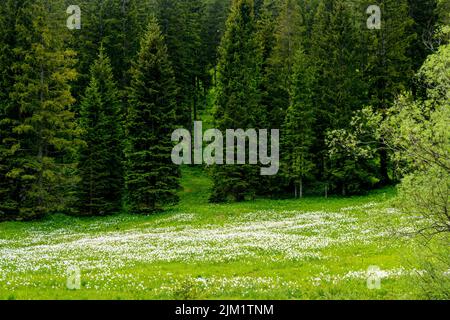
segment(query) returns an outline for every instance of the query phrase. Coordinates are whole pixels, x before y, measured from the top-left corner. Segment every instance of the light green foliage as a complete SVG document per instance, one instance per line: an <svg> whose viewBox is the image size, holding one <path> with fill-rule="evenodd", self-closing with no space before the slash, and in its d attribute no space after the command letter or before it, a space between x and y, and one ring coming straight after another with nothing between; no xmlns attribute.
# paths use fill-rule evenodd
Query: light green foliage
<svg viewBox="0 0 450 320"><path fill-rule="evenodd" d="M82 29L69 31L64 27L69 0L1 0L0 11L0 221L32 219L48 214L38 222L0 222L0 299L59 298L280 299L449 299L450 121L450 57L449 38L450 0L378 0L382 13L381 29L368 30L366 10L372 0L80 0ZM201 167L180 168L171 162L171 133L179 126L192 127L192 120L201 118L208 129L281 129L281 171L277 176L261 177L258 165L213 166L211 181ZM66 272L69 265L81 268L81 290L66 289ZM368 268L373 265L381 267L381 289L372 291L367 288ZM339 194L348 196L388 184L401 180L398 198L393 188L369 192L363 197L334 197ZM75 209L88 216L125 211L109 217L75 217L62 215ZM304 199L272 200L292 193ZM326 199L310 196L324 192ZM231 200L237 203L211 204Z"/></svg>
<svg viewBox="0 0 450 320"><path fill-rule="evenodd" d="M444 103L444 104L450 100L450 78L449 74L450 66L450 52L449 45L445 45L440 47L435 54L429 56L419 72L419 76L423 78L426 86L428 101L434 103Z"/></svg>
<svg viewBox="0 0 450 320"><path fill-rule="evenodd" d="M150 216L122 215L98 218L72 218L58 215L44 221L27 224L7 223L1 225L0 246L0 299L58 298L79 299L306 299L414 299L423 297L417 283L419 266L412 252L417 248L416 242L396 237L399 232L407 232L409 225L404 215L392 209L390 202L395 195L393 189L385 189L367 196L341 199L308 198L301 200L259 200L252 202L211 205L208 201L208 192L211 183L200 168L184 168L180 206L166 212ZM80 266L82 286L80 290L68 290L66 271L68 265ZM367 268L376 264L382 271L381 290L367 289ZM10 255L15 255L18 259L9 259Z"/></svg>
<svg viewBox="0 0 450 320"><path fill-rule="evenodd" d="M350 122L349 129L345 130L335 130L328 132L326 139L327 143L330 161L333 164L339 164L339 166L331 167L329 171L331 176L346 182L341 193L358 193L359 190L370 189L374 187L379 181L377 177L378 151L378 142L380 138L380 134L379 127L382 121L382 116L378 113L374 113L372 109L367 107L359 111L355 112Z"/></svg>
<svg viewBox="0 0 450 320"><path fill-rule="evenodd" d="M380 137L380 133L378 129L382 121L382 118L380 114L373 112L372 108L366 107L359 111L355 112L351 120L350 125L351 131L341 130L336 130L328 133L328 143L331 156L338 152L341 148L345 149L348 153L353 155L358 158L365 158L372 159L376 157L376 147L377 141Z"/></svg>
<svg viewBox="0 0 450 320"><path fill-rule="evenodd" d="M450 207L450 132L449 128L450 118L450 61L450 45L440 47L438 52L429 57L422 68L419 74L423 76L428 87L426 101L415 101L409 96L400 97L398 101L392 109L391 114L383 129L389 139L390 146L396 150L397 157L407 162L410 174L406 176L401 187L401 194L404 199L405 210L415 215L419 215L430 219L430 232L450 232L450 222L448 214Z"/></svg>
<svg viewBox="0 0 450 320"><path fill-rule="evenodd" d="M450 129L450 95L450 45L445 45L427 59L419 73L426 87L426 98L422 100L415 100L409 95L400 97L397 102L391 109L388 119L383 125L382 129L390 147L394 150L397 159L402 161L406 174L400 186L398 204L402 211L410 215L413 230L426 238L428 243L430 238L439 244L435 250L427 247L423 250L429 257L422 257L426 262L424 267L427 272L423 278L422 285L429 298L448 298L450 284L447 276L443 275L449 268L448 251L450 240Z"/></svg>

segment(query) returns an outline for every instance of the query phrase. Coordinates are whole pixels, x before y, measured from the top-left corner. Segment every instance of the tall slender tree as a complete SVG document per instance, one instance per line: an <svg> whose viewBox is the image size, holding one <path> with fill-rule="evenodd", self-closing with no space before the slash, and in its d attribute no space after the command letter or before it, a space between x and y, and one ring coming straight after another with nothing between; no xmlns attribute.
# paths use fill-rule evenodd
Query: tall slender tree
<svg viewBox="0 0 450 320"><path fill-rule="evenodd" d="M204 7L202 0L156 0L156 12L168 49L169 57L176 75L176 81L178 88L178 110L177 115L180 123L191 128L193 118L197 118L198 96L200 89L200 80L204 78L205 69L202 64L201 43L201 35Z"/></svg>
<svg viewBox="0 0 450 320"><path fill-rule="evenodd" d="M56 25L64 25L63 20L56 15L63 8L62 1L34 0L14 5L14 27L13 62L10 66L11 84L8 94L7 103L2 106L1 132L2 132L1 162L2 173L0 179L2 184L0 207L2 219L28 219L54 211L64 209L71 199L69 191L73 185L74 164L70 163L77 148L76 137L78 133L73 114L67 109L75 101L71 95L69 83L75 79L76 73L72 67L74 62L74 52L65 49L66 35L65 29L57 29Z"/></svg>
<svg viewBox="0 0 450 320"><path fill-rule="evenodd" d="M364 43L366 44L367 60L365 73L369 87L369 103L378 111L382 113L394 102L396 96L407 88L413 75L414 63L408 55L408 51L416 36L412 29L414 22L409 13L407 0L384 0L379 3L382 14L382 20L381 29L377 30L367 30L362 34L365 36ZM388 153L382 141L380 141L380 176L382 185L390 182Z"/></svg>
<svg viewBox="0 0 450 320"><path fill-rule="evenodd" d="M284 121L287 109L291 104L289 100L290 97L289 92L291 89L291 80L293 73L293 67L296 53L300 49L305 33L305 26L297 0L283 0L279 16L275 18L276 24L274 34L274 46L270 56L268 58L268 64L265 70L264 82L267 83L263 103L267 109L268 117L268 126L272 128L281 128Z"/></svg>
<svg viewBox="0 0 450 320"><path fill-rule="evenodd" d="M19 209L19 185L17 180L8 178L14 159L11 153L11 149L15 143L15 138L13 134L13 128L18 122L17 108L13 108L11 104L10 94L14 81L14 73L11 67L14 62L14 49L17 44L17 40L15 32L16 28L16 19L22 19L23 9L26 3L13 0L5 0L0 5L0 43L3 43L0 47L0 135L1 142L0 145L0 220L13 219L18 217Z"/></svg>
<svg viewBox="0 0 450 320"><path fill-rule="evenodd" d="M297 0L285 0L282 6L276 29L276 42L274 55L272 58L272 63L278 70L279 74L281 74L281 85L287 88L290 88L290 82L292 77L294 64L296 55L301 46L306 29L300 7Z"/></svg>
<svg viewBox="0 0 450 320"><path fill-rule="evenodd" d="M204 69L204 71L207 75L212 68L213 70L212 82L206 76L204 83L206 87L210 87L211 83L215 84L217 76L217 65L219 56L218 49L225 30L225 24L228 16L231 0L212 0L207 2L205 9L205 14L201 30L202 48L202 62Z"/></svg>
<svg viewBox="0 0 450 320"><path fill-rule="evenodd" d="M260 104L263 112L259 125L266 128L277 129L282 129L283 120L287 107L286 89L280 85L280 77L279 70L274 66L272 58L276 47L278 50L276 30L277 30L281 4L279 0L264 0L260 5L259 11L257 17L257 39L261 52L261 72L260 95L261 93ZM281 175L261 177L257 193L264 196L274 196L279 194L283 190L283 186Z"/></svg>
<svg viewBox="0 0 450 320"><path fill-rule="evenodd" d="M219 75L217 87L217 91L215 119L217 127L224 132L228 129L244 129L257 128L262 121L264 112L259 106L260 96L261 68L261 53L256 38L257 30L254 15L254 0L234 0L229 18L228 18L226 31L220 49ZM256 193L259 170L254 166L244 165L229 165L215 166L213 175L214 183L211 201L223 201L231 198L237 201L242 201L248 196L252 197Z"/></svg>
<svg viewBox="0 0 450 320"><path fill-rule="evenodd" d="M79 173L81 177L79 207L80 214L87 215L102 215L117 212L121 207L123 184L123 175L122 164L123 160L122 145L122 130L121 107L117 86L114 80L110 61L102 46L98 58L91 67L91 80L81 104L80 123L83 130L82 138L86 145L81 148L79 164Z"/></svg>
<svg viewBox="0 0 450 320"><path fill-rule="evenodd" d="M314 156L312 153L312 147L315 141L315 136L314 127L315 123L314 98L312 90L315 79L315 73L307 56L301 48L297 53L293 69L291 96L291 104L287 112L285 122L283 128L283 157L282 172L287 177L289 184L294 186L294 193L295 197L303 198L305 180L312 178L315 172Z"/></svg>
<svg viewBox="0 0 450 320"><path fill-rule="evenodd" d="M172 148L171 135L176 123L176 99L177 93L174 75L163 36L156 20L152 19L141 42L141 47L131 72L132 78L129 96L126 124L126 182L128 204L130 212L147 214L159 210L165 205L178 202L178 197L176 193L179 186L179 168L171 162L171 152Z"/></svg>
<svg viewBox="0 0 450 320"><path fill-rule="evenodd" d="M436 24L438 20L437 0L408 0L409 12L410 17L414 20L413 31L416 35L415 39L411 42L411 46L408 49L408 55L412 60L414 71L417 71L423 63L428 55L432 53L433 45L432 45L435 35Z"/></svg>
<svg viewBox="0 0 450 320"><path fill-rule="evenodd" d="M265 0L262 5L257 22L257 40L260 47L262 60L261 69L262 76L261 83L261 104L266 110L265 114L264 125L268 128L280 128L279 123L280 109L284 111L285 107L281 101L281 109L277 99L279 95L277 91L280 87L278 84L278 73L272 69L274 69L271 59L273 55L277 40L275 33L277 26L277 19L279 11L278 1L272 0Z"/></svg>
<svg viewBox="0 0 450 320"><path fill-rule="evenodd" d="M316 13L311 40L310 61L314 66L317 78L314 82L314 100L317 120L315 128L316 143L314 147L314 151L319 168L322 175L321 180L345 193L346 185L352 178L352 173L348 171L342 172L345 165L345 159L331 159L333 163L329 162L327 146L325 142L327 131L347 128L353 112L363 107L367 100L367 88L366 81L363 77L362 66L364 53L362 46L360 26L355 23L353 7L344 0L321 0Z"/></svg>
<svg viewBox="0 0 450 320"><path fill-rule="evenodd" d="M138 0L80 0L79 5L82 11L81 29L72 31L73 37L72 46L78 53L78 62L77 66L80 76L75 87L76 91L82 93L89 84L90 80L90 68L96 59L101 45L105 48L105 52L110 58L114 77L118 82L119 89L124 91L129 84L130 77L129 72L132 60L136 54L139 46L139 40L148 15L144 12L146 5Z"/></svg>

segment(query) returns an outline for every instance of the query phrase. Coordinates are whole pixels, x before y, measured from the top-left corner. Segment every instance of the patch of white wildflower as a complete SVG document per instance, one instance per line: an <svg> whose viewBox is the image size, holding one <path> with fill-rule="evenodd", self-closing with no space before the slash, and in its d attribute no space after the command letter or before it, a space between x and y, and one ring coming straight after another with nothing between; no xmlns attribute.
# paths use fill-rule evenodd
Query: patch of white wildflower
<svg viewBox="0 0 450 320"><path fill-rule="evenodd" d="M220 263L239 260L243 262L255 259L262 259L267 262L300 261L311 259L328 259L323 251L334 246L347 246L368 244L378 239L391 236L390 230L380 227L367 216L387 213L376 208L376 204L371 203L362 207L345 208L336 212L323 212L279 211L273 210L252 212L238 216L235 222L218 225L197 225L190 223L196 219L196 214L175 214L171 216L162 216L153 223L147 221L141 225L122 229L112 227L120 225L120 218L114 218L86 229L72 227L52 229L47 226L35 227L27 232L26 236L19 239L0 239L0 285L12 289L18 286L33 285L25 280L28 273L41 273L63 275L70 265L75 265L82 270L85 287L95 289L100 286L113 289L118 278L127 283L134 290L147 288L142 281L134 279L133 275L120 273L120 269L139 264L150 265L157 262L175 262L190 263L209 262ZM280 285L280 279L246 279L210 278L203 281L205 285L218 286L247 286L246 282L255 282L260 285L266 281L268 285ZM184 222L175 226L165 226L167 222ZM109 232L95 232L104 228L110 224Z"/></svg>

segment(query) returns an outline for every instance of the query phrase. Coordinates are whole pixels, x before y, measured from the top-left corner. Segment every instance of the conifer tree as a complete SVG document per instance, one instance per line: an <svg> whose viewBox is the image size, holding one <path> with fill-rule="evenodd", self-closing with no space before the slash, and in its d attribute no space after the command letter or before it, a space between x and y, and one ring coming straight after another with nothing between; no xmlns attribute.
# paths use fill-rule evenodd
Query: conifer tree
<svg viewBox="0 0 450 320"><path fill-rule="evenodd" d="M214 69L212 79L212 83L215 84L217 76L218 50L222 38L225 31L225 26L231 1L229 0L212 0L207 2L205 9L205 16L203 20L204 22L201 29L202 48L202 63L205 73L207 73L212 69ZM208 87L211 85L211 81L206 77L204 81L205 86Z"/></svg>
<svg viewBox="0 0 450 320"><path fill-rule="evenodd" d="M353 178L351 173L347 169L343 175L342 170L345 165L345 159L332 159L332 163L326 164L328 157L327 147L325 143L327 131L346 128L349 124L353 112L364 106L367 102L367 80L363 78L363 53L359 25L354 24L352 7L343 0L321 0L316 13L311 41L310 60L314 67L317 78L315 82L313 91L317 122L315 128L316 141L314 149L322 180L332 184L335 189L345 192L346 184ZM331 174L331 177L326 176L327 172Z"/></svg>
<svg viewBox="0 0 450 320"><path fill-rule="evenodd" d="M256 40L256 22L254 16L254 0L234 0L229 18L228 18L226 31L220 49L220 57L218 69L219 73L217 91L215 119L217 128L224 132L228 129L245 129L257 128L262 121L265 112L259 106L260 97L261 67L260 49ZM255 166L245 165L229 165L216 166L213 173L214 185L211 201L223 201L231 198L237 201L245 200L246 196L252 197L256 194L259 170Z"/></svg>
<svg viewBox="0 0 450 320"><path fill-rule="evenodd" d="M179 168L171 162L171 152L172 148L171 135L176 125L176 85L172 68L169 60L164 38L156 21L152 19L142 40L140 50L131 70L132 79L129 95L126 125L126 176L125 174L129 210L134 213L148 214L161 209L165 205L178 202L178 197L176 193L179 186Z"/></svg>
<svg viewBox="0 0 450 320"><path fill-rule="evenodd" d="M2 44L0 48L0 65L2 66L0 70L0 104L4 106L8 100L12 81L12 71L10 67L14 60L13 51L16 41L14 32L15 26L15 18L17 15L17 11L20 7L20 4L13 0L5 0L0 5L0 43ZM5 108L1 108L0 111Z"/></svg>
<svg viewBox="0 0 450 320"><path fill-rule="evenodd" d="M0 216L4 219L28 219L57 210L64 210L72 199L70 191L74 185L74 164L70 162L77 148L77 128L74 121L74 115L68 109L74 100L71 95L69 83L75 79L77 73L72 69L74 53L64 48L67 37L66 29L55 27L63 24L63 16L57 14L64 7L60 1L38 0L17 3L14 12L14 27L13 62L10 66L11 83L6 104L2 104L2 118L0 123L2 135L2 146L0 150L1 171Z"/></svg>
<svg viewBox="0 0 450 320"><path fill-rule="evenodd" d="M79 5L82 11L81 29L72 31L73 37L72 42L72 46L77 52L78 63L77 66L80 75L75 87L74 91L83 93L90 81L90 68L96 59L101 45L105 48L105 52L110 58L114 77L118 82L119 89L124 90L129 84L130 76L128 73L130 69L132 60L137 52L142 29L147 16L143 11L146 6L138 0L80 0Z"/></svg>
<svg viewBox="0 0 450 320"><path fill-rule="evenodd" d="M263 111L262 117L259 125L265 128L278 129L282 129L283 118L287 107L284 103L288 100L284 99L286 91L280 84L280 75L272 63L272 59L277 42L276 33L281 4L279 0L264 0L260 5L257 20L257 40L260 46L262 63L261 64L261 76L260 91L261 97L260 104ZM281 175L261 177L257 194L265 196L274 196L283 191L284 184Z"/></svg>
<svg viewBox="0 0 450 320"><path fill-rule="evenodd" d="M437 0L408 0L409 12L410 17L414 20L413 28L412 30L415 34L415 38L411 43L410 48L408 48L408 55L412 60L414 67L414 71L418 71L428 55L432 53L432 42L434 41L436 25L438 19L437 4Z"/></svg>
<svg viewBox="0 0 450 320"><path fill-rule="evenodd" d="M369 103L378 111L382 113L389 108L394 101L396 96L407 88L413 75L413 63L408 55L408 50L416 36L411 30L414 22L409 15L407 0L384 0L379 3L382 14L382 24L380 30L367 30L363 33L365 37L364 41L366 45L367 59L365 72L369 88ZM380 141L380 172L381 184L386 184L390 182L388 153L382 141Z"/></svg>
<svg viewBox="0 0 450 320"><path fill-rule="evenodd" d="M274 56L272 58L272 63L278 70L281 75L282 73L281 85L287 88L290 88L290 82L292 75L293 67L296 55L301 46L305 30L305 27L300 8L298 4L297 0L285 0L278 21L276 31L276 43Z"/></svg>
<svg viewBox="0 0 450 320"><path fill-rule="evenodd" d="M178 109L177 114L179 123L188 127L192 127L192 119L197 117L198 99L198 95L200 88L200 80L204 78L205 69L202 64L201 43L201 34L204 6L202 0L156 0L156 11L158 20L168 48L169 57L176 75L176 81L178 88Z"/></svg>
<svg viewBox="0 0 450 320"><path fill-rule="evenodd" d="M14 61L14 54L13 50L16 45L15 24L24 3L20 3L14 0L7 0L0 3L0 42L2 45L0 47L0 141L0 221L8 219L15 219L18 215L18 186L17 182L7 177L13 160L11 156L11 148L14 143L14 139L12 130L14 125L18 119L14 109L12 108L9 96L14 80L14 75L11 67Z"/></svg>
<svg viewBox="0 0 450 320"><path fill-rule="evenodd" d="M305 28L300 9L297 0L284 0L281 8L279 17L276 19L275 36L275 42L271 56L269 57L268 66L265 73L264 79L267 84L267 92L264 104L267 109L269 122L268 126L272 128L280 128L283 124L287 109L290 105L289 97L289 92L291 89L291 81L295 56L301 45L305 32Z"/></svg>
<svg viewBox="0 0 450 320"><path fill-rule="evenodd" d="M276 119L280 116L278 111L279 104L275 102L277 95L277 90L280 86L278 85L279 75L273 70L273 66L271 62L271 58L273 54L277 39L275 33L277 25L277 17L279 13L279 9L276 1L272 0L265 0L260 11L257 23L257 39L260 47L262 60L261 69L262 76L261 83L261 105L266 109L266 116L263 121L266 128L280 128L278 120L278 127ZM283 111L287 106L282 106Z"/></svg>
<svg viewBox="0 0 450 320"><path fill-rule="evenodd" d="M315 126L314 98L312 90L315 77L314 71L309 62L307 56L301 48L297 53L293 69L291 97L291 105L287 111L285 122L283 128L283 174L287 177L289 184L294 186L294 193L295 197L302 198L304 193L304 183L306 179L313 177L315 166L312 150L315 140L314 124Z"/></svg>
<svg viewBox="0 0 450 320"><path fill-rule="evenodd" d="M110 61L102 46L98 58L91 68L91 80L81 104L80 123L83 130L82 138L85 143L80 152L79 167L79 173L81 180L79 198L79 209L81 215L103 215L113 213L120 210L122 197L123 183L122 156L121 111L121 105L119 99L119 94L116 84L113 79L113 75Z"/></svg>

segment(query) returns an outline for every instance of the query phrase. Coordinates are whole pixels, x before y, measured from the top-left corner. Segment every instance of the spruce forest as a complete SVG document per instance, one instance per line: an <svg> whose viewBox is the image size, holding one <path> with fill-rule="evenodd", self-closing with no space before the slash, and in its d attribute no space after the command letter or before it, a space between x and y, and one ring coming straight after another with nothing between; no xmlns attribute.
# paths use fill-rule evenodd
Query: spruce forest
<svg viewBox="0 0 450 320"><path fill-rule="evenodd" d="M448 299L450 291L450 0L4 0L0 4L0 299L242 299ZM267 156L274 153L274 142L279 142L275 174L261 174L270 164L252 162L251 136L244 140L245 161L222 164L190 151L194 146L210 152L216 160L231 151L224 143L208 134L213 128L215 133L241 129L269 132ZM173 162L176 129L184 129L189 139L182 164ZM204 137L195 136L199 125Z"/></svg>

